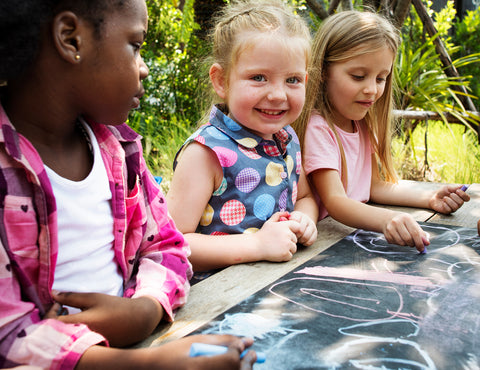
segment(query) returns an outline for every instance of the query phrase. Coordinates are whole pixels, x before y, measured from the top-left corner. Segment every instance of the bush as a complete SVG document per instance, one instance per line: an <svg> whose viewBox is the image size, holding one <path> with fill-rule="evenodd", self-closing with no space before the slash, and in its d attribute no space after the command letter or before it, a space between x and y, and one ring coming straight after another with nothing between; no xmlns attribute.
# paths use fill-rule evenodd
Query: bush
<svg viewBox="0 0 480 370"><path fill-rule="evenodd" d="M456 55L463 57L472 54L480 54L480 44L479 40L480 24L480 7L473 11L467 11L467 15L461 20L457 19L454 26L455 30L453 37L455 44L461 46ZM470 85L473 95L480 98L480 63L477 63L464 66L459 68L460 75L472 76ZM478 110L480 109L478 100L474 102Z"/></svg>

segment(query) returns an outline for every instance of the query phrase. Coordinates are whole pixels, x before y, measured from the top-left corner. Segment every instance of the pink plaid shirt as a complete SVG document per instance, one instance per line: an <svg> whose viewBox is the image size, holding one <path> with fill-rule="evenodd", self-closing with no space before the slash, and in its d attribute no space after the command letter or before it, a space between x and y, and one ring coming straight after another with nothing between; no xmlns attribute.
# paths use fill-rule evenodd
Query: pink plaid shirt
<svg viewBox="0 0 480 370"><path fill-rule="evenodd" d="M57 235L57 219L55 199L41 159L29 141L17 133L0 104L0 193L0 368L28 365L53 369L73 369L85 350L98 343L108 344L100 334L93 332L85 325L66 324L54 319L42 320L42 316L52 304L51 293L58 248ZM117 262L124 278L124 297L135 297L147 295L156 297L163 307L169 320L173 320L174 311L185 303L192 271L187 258L190 252L187 244L168 214L164 196L147 168L143 158L140 137L126 125L114 127L90 123L100 146L110 183L115 236L114 247Z"/></svg>

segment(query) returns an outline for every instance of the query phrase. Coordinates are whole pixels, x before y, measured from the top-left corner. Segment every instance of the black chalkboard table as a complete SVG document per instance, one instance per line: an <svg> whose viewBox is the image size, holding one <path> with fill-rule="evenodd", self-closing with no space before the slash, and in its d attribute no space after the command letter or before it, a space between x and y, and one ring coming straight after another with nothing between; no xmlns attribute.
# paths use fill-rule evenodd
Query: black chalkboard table
<svg viewBox="0 0 480 370"><path fill-rule="evenodd" d="M278 264L263 262L232 266L193 286L188 303L178 312L174 323L160 327L150 338L137 345L141 347L155 345L193 333L224 333L253 337L255 341L253 349L266 353L267 361L263 364L255 364L254 369L327 369L346 368L377 369L435 369L478 368L480 361L480 241L475 225L480 217L480 185L474 184L467 190L472 199L451 216L437 215L429 211L407 208L401 210L411 213L431 236L431 244L427 254L421 255L413 249L387 244L381 234L348 228L329 218L318 223L319 237L314 246L298 251L290 262ZM411 183L413 187L428 188L439 184Z"/></svg>
<svg viewBox="0 0 480 370"><path fill-rule="evenodd" d="M230 309L199 329L197 333L231 334L255 338L254 349L266 353L266 363L255 365L255 369L315 369L348 368L371 369L457 369L480 364L480 239L476 229L433 224L421 224L432 237L427 254L420 255L413 249L389 245L381 234L357 230L315 257Z"/></svg>

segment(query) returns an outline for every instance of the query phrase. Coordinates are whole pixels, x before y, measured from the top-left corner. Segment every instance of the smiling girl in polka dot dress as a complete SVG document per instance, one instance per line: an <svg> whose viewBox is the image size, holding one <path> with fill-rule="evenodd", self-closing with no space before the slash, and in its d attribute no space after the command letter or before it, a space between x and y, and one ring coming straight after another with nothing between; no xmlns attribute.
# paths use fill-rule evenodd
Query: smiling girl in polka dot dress
<svg viewBox="0 0 480 370"><path fill-rule="evenodd" d="M294 14L279 1L235 1L222 10L213 33L213 60L209 75L216 94L222 102L211 109L208 123L199 128L185 143L177 154L175 171L168 196L169 208L178 228L183 232L191 247L191 260L195 271L207 271L235 264L263 260L279 262L290 260L297 249L297 243L311 245L316 239L317 208L302 169L299 140L290 125L300 114L304 104L308 62L310 53L310 37L308 28L303 20Z"/></svg>

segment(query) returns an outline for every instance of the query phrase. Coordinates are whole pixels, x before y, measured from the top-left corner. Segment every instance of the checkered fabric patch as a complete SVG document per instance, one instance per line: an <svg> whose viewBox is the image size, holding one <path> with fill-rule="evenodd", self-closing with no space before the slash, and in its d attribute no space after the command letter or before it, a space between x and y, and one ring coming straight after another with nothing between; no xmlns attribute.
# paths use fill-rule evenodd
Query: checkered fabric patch
<svg viewBox="0 0 480 370"><path fill-rule="evenodd" d="M220 217L223 223L230 226L236 225L242 222L245 217L246 213L246 209L244 205L240 201L236 200L230 200L224 204L220 212Z"/></svg>
<svg viewBox="0 0 480 370"><path fill-rule="evenodd" d="M296 159L296 174L299 175L300 175L302 167L302 165L301 152L297 152Z"/></svg>
<svg viewBox="0 0 480 370"><path fill-rule="evenodd" d="M295 206L297 198L298 190L297 182L295 182L293 183L292 196L292 202Z"/></svg>
<svg viewBox="0 0 480 370"><path fill-rule="evenodd" d="M258 159L262 157L258 154L258 153L255 148L246 148L240 145L238 147L240 151L241 152L249 158L252 159Z"/></svg>
<svg viewBox="0 0 480 370"><path fill-rule="evenodd" d="M275 157L280 155L280 151L279 151L277 146L275 145L264 145L263 147L266 154L272 157Z"/></svg>

